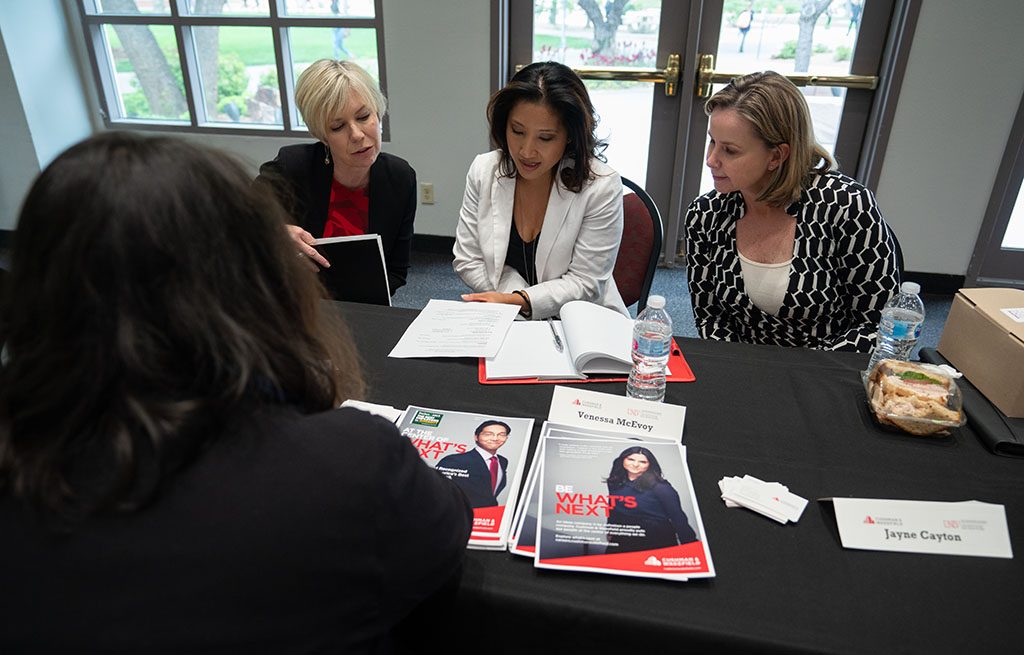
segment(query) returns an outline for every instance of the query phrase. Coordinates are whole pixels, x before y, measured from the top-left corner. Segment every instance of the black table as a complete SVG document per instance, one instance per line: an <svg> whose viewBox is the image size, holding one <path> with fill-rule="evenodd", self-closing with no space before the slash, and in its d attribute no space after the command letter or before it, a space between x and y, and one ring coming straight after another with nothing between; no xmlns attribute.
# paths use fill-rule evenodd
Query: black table
<svg viewBox="0 0 1024 655"><path fill-rule="evenodd" d="M868 412L859 376L868 356L676 338L697 378L696 382L669 384L666 401L687 406L684 444L718 577L685 583L533 569L531 561L504 553L470 551L457 602L436 634L424 639L441 648L464 649L471 634L474 652L565 652L637 650L641 652L742 651L891 653L896 652L1021 652L1024 646L1024 462L990 454L967 425L945 438L912 437L877 426ZM417 312L343 303L337 305L348 321L362 353L369 386L368 400L404 408L407 404L537 418L534 444L550 403L551 385L478 385L475 359L398 360L385 357ZM945 501L978 500L1005 504L1016 560L856 551L841 548L830 505L814 501L831 495ZM811 500L799 523L783 526L744 509L726 509L716 486L721 477L746 474L788 485L792 491ZM624 395L623 383L586 384L595 391Z"/></svg>

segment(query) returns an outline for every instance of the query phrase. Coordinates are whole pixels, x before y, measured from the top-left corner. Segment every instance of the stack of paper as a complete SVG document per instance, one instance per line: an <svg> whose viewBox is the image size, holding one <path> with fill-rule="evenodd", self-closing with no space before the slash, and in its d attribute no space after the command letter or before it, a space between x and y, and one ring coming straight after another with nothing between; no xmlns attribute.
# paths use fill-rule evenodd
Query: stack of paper
<svg viewBox="0 0 1024 655"><path fill-rule="evenodd" d="M715 572L687 465L685 448L679 442L685 408L556 386L550 415L564 422L545 422L527 479L524 496L514 518L510 549L513 553L533 558L536 567L575 570L684 581L690 578L713 577ZM604 430L592 427L594 423L609 426Z"/></svg>
<svg viewBox="0 0 1024 655"><path fill-rule="evenodd" d="M498 352L505 337L519 310L518 306L509 304L462 302L432 299L409 326L389 355L394 358L441 357L494 357Z"/></svg>
<svg viewBox="0 0 1024 655"><path fill-rule="evenodd" d="M790 492L787 487L777 482L766 482L748 475L742 478L736 477L724 477L719 483L723 499L728 507L744 507L768 517L780 523L797 522L806 506L807 500Z"/></svg>
<svg viewBox="0 0 1024 655"><path fill-rule="evenodd" d="M503 550L507 546L512 510L515 506L534 422L532 418L506 417L409 406L398 423L399 430L416 446L422 460L446 476L462 489L473 506L474 519L469 548Z"/></svg>

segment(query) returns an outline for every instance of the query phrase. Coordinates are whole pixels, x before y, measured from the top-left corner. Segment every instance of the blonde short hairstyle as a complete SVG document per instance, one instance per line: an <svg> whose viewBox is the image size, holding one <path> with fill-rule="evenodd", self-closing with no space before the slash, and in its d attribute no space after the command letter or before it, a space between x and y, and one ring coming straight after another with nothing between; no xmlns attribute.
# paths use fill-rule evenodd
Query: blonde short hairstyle
<svg viewBox="0 0 1024 655"><path fill-rule="evenodd" d="M353 62L328 59L321 59L312 64L302 72L297 81L295 97L298 108L311 134L320 141L326 141L329 120L346 106L351 94L355 94L361 97L380 119L384 117L386 110L386 100L375 80L362 68Z"/></svg>
<svg viewBox="0 0 1024 655"><path fill-rule="evenodd" d="M751 123L757 136L770 148L785 144L789 145L789 156L775 171L757 199L772 206L783 207L799 198L801 190L808 185L813 174L826 172L836 166L835 161L827 151L816 142L808 106L801 91L784 76L772 71L764 71L733 78L729 84L710 98L705 105L705 111L709 116L715 109L732 109Z"/></svg>

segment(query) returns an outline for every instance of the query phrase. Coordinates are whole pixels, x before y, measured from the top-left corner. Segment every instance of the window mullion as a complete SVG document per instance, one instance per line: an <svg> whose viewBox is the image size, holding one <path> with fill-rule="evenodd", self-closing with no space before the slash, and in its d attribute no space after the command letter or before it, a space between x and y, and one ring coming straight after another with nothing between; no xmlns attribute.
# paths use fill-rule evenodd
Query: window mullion
<svg viewBox="0 0 1024 655"><path fill-rule="evenodd" d="M179 59L183 77L183 84L192 127L196 127L209 121L208 116L208 110L203 99L202 82L197 59L192 26L180 23L175 26ZM198 112L201 102L204 112L201 121ZM197 101L197 97L201 99Z"/></svg>
<svg viewBox="0 0 1024 655"><path fill-rule="evenodd" d="M299 122L292 117L297 116L294 95L293 64L291 58L291 52L287 27L275 27L273 31L275 54L275 60L278 76L280 100L280 105L282 113L282 127L286 132L295 129Z"/></svg>

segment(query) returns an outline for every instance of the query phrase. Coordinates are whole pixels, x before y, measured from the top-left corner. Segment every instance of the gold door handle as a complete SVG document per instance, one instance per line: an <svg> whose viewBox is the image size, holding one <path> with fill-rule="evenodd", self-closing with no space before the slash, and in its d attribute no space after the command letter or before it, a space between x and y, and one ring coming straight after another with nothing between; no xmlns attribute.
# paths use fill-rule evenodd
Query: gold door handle
<svg viewBox="0 0 1024 655"><path fill-rule="evenodd" d="M873 90L878 87L878 76L851 75L839 76L790 74L784 76L798 86L844 87L848 88ZM710 54L700 54L696 88L696 96L703 98L710 97L713 83L730 82L733 78L743 75L742 73L723 73L715 70L715 56Z"/></svg>
<svg viewBox="0 0 1024 655"><path fill-rule="evenodd" d="M635 68L621 67L597 68L585 67L572 69L582 79L661 83L665 85L665 95L671 97L676 95L678 82L680 78L680 54L673 53L668 55L668 62L664 69ZM517 72L525 66L520 64L515 67Z"/></svg>

